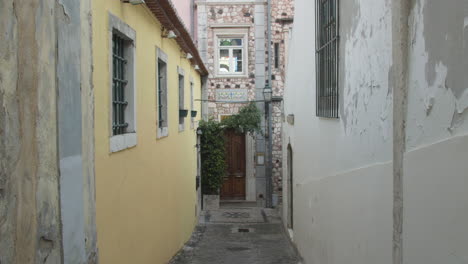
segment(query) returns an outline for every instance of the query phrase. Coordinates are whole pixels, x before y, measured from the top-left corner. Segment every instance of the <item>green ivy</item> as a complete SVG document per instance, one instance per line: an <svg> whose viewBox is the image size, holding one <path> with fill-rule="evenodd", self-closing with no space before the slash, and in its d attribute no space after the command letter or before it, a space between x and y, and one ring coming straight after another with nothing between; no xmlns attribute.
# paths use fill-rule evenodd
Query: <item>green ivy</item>
<svg viewBox="0 0 468 264"><path fill-rule="evenodd" d="M211 119L207 121L200 121L199 129L203 132L200 137L201 171L202 175L203 191L204 194L219 194L219 190L223 183L223 178L226 173L226 156L224 131L226 130L233 129L240 133L249 133L260 132L261 113L253 102L247 106L241 108L238 114L229 117L220 122Z"/></svg>
<svg viewBox="0 0 468 264"><path fill-rule="evenodd" d="M249 133L260 132L261 113L260 112L254 103L250 103L250 104L240 109L239 113L228 117L221 122L222 126L226 129L233 129L240 133Z"/></svg>

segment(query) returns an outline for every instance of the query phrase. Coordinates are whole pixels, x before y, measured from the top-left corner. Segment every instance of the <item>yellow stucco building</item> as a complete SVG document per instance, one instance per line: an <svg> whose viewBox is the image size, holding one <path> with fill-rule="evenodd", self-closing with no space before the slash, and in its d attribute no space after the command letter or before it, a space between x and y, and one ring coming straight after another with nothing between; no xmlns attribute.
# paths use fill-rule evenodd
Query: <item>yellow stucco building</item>
<svg viewBox="0 0 468 264"><path fill-rule="evenodd" d="M100 264L149 263L153 264L166 263L189 238L196 223L197 200L196 185L197 164L196 131L198 120L201 115L201 103L195 99L201 99L201 79L206 70L192 40L177 15L169 0L145 0L146 4L134 5L117 0L94 0L92 4L93 51L95 110L96 218L99 255Z"/></svg>

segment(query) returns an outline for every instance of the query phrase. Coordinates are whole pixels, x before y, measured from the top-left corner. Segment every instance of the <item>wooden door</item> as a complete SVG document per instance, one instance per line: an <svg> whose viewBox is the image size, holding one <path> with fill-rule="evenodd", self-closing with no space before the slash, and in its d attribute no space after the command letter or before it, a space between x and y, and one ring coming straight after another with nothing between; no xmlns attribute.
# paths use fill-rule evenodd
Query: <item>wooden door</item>
<svg viewBox="0 0 468 264"><path fill-rule="evenodd" d="M222 186L220 195L221 199L226 200L245 200L246 179L245 166L246 157L245 154L245 134L237 133L232 130L230 130L225 132L226 140L226 154L227 172Z"/></svg>

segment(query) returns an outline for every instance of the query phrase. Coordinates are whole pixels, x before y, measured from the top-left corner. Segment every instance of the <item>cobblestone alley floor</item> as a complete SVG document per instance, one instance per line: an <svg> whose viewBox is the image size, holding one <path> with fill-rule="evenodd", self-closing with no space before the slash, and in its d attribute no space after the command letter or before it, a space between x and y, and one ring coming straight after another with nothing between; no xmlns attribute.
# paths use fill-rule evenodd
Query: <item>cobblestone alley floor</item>
<svg viewBox="0 0 468 264"><path fill-rule="evenodd" d="M281 220L274 210L254 207L248 208L242 208L230 205L219 210L203 212L200 222L190 240L179 253L173 259L169 264L296 264L300 263L300 259L290 242L282 226Z"/></svg>

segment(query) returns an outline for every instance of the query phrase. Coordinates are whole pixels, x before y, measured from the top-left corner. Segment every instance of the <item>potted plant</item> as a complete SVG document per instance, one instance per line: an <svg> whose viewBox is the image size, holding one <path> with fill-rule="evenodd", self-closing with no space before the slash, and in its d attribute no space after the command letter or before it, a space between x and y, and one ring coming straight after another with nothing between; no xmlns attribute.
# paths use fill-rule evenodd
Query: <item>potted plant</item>
<svg viewBox="0 0 468 264"><path fill-rule="evenodd" d="M203 206L204 210L215 210L219 208L219 191L222 185L224 176L226 172L225 149L225 145L223 131L221 124L213 120L205 121L200 121L200 129L202 133L200 137L201 171L202 178Z"/></svg>
<svg viewBox="0 0 468 264"><path fill-rule="evenodd" d="M184 109L180 109L179 112L179 117L185 118L185 116L186 118L188 114L188 110Z"/></svg>
<svg viewBox="0 0 468 264"><path fill-rule="evenodd" d="M197 111L193 110L191 112L191 117L196 117L197 115Z"/></svg>
<svg viewBox="0 0 468 264"><path fill-rule="evenodd" d="M226 172L226 156L224 132L229 129L242 133L260 133L261 114L255 104L252 103L242 108L241 108L238 114L229 117L220 122L212 120L206 121L202 120L199 127L200 135L201 174L203 199L203 210L215 210L219 208L219 196Z"/></svg>

